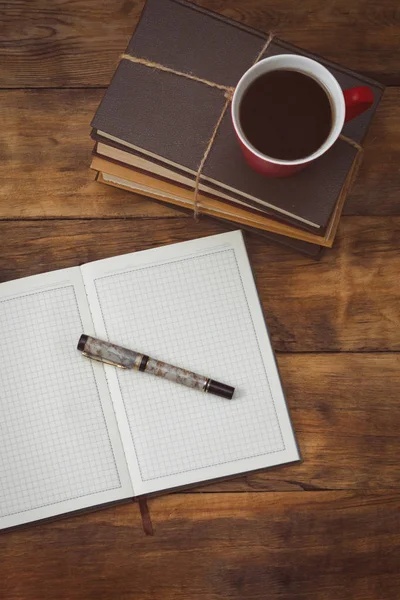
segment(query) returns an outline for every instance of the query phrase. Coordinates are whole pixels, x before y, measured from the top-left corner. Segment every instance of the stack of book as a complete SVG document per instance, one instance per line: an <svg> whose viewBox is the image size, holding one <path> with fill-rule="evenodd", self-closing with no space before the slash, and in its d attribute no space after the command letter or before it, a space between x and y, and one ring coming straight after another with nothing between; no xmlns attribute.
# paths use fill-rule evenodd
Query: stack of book
<svg viewBox="0 0 400 600"><path fill-rule="evenodd" d="M147 0L140 21L92 122L92 136L96 143L91 167L97 171L99 181L144 195L166 203L218 218L258 233L316 257L324 247L332 247L345 200L360 160L360 148L383 91L380 84L297 48L287 43L182 0ZM342 136L327 153L299 174L283 179L267 178L251 169L243 158L232 124L229 109L224 115L196 186L196 179L204 154L226 102L225 88L234 88L243 74L253 63L268 40L271 40L261 58L284 53L300 54L318 60L336 77L343 89L359 85L369 85L373 91L375 100L371 109L345 125Z"/></svg>

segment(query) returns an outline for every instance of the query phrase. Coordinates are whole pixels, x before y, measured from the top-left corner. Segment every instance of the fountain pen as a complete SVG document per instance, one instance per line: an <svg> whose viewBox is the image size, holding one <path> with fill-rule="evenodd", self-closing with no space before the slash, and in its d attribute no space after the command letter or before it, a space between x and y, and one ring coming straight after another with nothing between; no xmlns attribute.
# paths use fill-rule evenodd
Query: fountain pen
<svg viewBox="0 0 400 600"><path fill-rule="evenodd" d="M147 355L104 341L82 334L79 340L77 348L84 356L119 368L126 369L136 370L149 373L203 392L213 394L228 399L232 399L235 388L212 379L152 358Z"/></svg>

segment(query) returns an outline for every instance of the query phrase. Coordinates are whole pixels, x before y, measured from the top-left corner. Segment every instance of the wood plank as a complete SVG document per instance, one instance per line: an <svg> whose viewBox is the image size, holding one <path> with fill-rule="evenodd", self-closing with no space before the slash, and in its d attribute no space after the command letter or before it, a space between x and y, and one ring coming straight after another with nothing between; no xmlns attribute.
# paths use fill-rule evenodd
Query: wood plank
<svg viewBox="0 0 400 600"><path fill-rule="evenodd" d="M0 551L2 559L2 593L7 600L54 600L107 600L114 598L129 600L188 600L275 600L392 600L397 597L400 584L400 494L381 493L364 495L347 492L286 492L288 493L173 495L153 499L149 503L156 535L147 539L141 531L138 513L131 504L6 534L0 537Z"/></svg>
<svg viewBox="0 0 400 600"><path fill-rule="evenodd" d="M69 87L74 86L91 87L108 85L120 54L124 49L134 29L143 5L143 0L116 0L112 2L99 2L54 0L51 4L46 0L7 0L1 4L0 28L2 32L1 54L7 58L2 65L0 87ZM266 5L262 0L231 0L227 3L220 0L202 0L196 3L264 31L273 30L276 34L291 42L387 83L400 84L399 68L400 62L398 39L400 24L397 0L387 0L379 5L373 0L358 0L348 4L347 0L339 0L329 3L312 0L300 4L294 0L284 0Z"/></svg>
<svg viewBox="0 0 400 600"><path fill-rule="evenodd" d="M398 192L400 185L400 171L398 167L400 163L400 88L390 88L385 91L381 102L375 114L363 145L363 159L358 175L346 202L343 213L347 215L381 215L398 214L399 212Z"/></svg>
<svg viewBox="0 0 400 600"><path fill-rule="evenodd" d="M272 245L254 235L248 237L250 258L253 265L264 310L270 329L275 349L282 352L349 351L400 351L399 326L400 317L398 287L400 267L400 217L343 217L336 244L318 263L279 246ZM225 226L204 217L199 224L188 218L174 219L155 219L75 221L0 221L1 254L0 259L0 281L11 279L128 252L209 235L228 230Z"/></svg>
<svg viewBox="0 0 400 600"><path fill-rule="evenodd" d="M103 93L98 90L42 90L38 91L14 91L0 92L0 102L3 125L0 131L0 218L63 217L85 218L92 217L159 216L181 216L176 210L153 202L140 196L94 183L94 174L89 169L92 146L89 124ZM400 129L400 89L388 89L385 94L380 108L372 124L365 146L364 161L355 186L346 203L344 214L377 215L399 214L398 190L400 186L400 137L397 133Z"/></svg>
<svg viewBox="0 0 400 600"><path fill-rule="evenodd" d="M81 90L43 91L4 91L0 93L0 101L3 125L0 132L0 176L2 183L0 194L0 216L7 218L52 217L56 216L83 217L165 216L181 214L174 209L156 204L140 196L113 190L94 181L94 173L89 168L93 143L90 137L90 122L102 95L102 91Z"/></svg>

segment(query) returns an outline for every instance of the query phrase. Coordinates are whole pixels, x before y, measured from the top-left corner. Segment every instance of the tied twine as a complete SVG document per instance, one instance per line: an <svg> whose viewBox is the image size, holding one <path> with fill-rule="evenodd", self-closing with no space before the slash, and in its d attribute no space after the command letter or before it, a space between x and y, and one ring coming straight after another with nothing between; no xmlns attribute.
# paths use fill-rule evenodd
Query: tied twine
<svg viewBox="0 0 400 600"><path fill-rule="evenodd" d="M226 100L211 136L208 142L196 173L194 192L194 217L197 222L200 213L198 198L201 174L217 135L220 126L227 110L232 100L235 89L234 87L227 86L202 78L196 76L192 74L176 70L156 62L125 53L121 55L121 60L125 60L157 70L166 72L195 81L216 89L223 91ZM257 63L266 51L274 38L274 34L270 33L265 43L256 57L251 66ZM340 134L338 138L356 148L359 156L363 149L362 146L350 138Z"/></svg>
<svg viewBox="0 0 400 600"><path fill-rule="evenodd" d="M341 140L349 144L355 148L358 152L362 152L363 150L362 146L355 141L342 134L340 134L339 137Z"/></svg>
<svg viewBox="0 0 400 600"><path fill-rule="evenodd" d="M168 67L159 63L125 53L121 55L121 60L127 60L134 63L143 65L157 70L166 72L186 78L223 91L226 100L211 136L207 144L196 173L194 192L194 217L197 221L200 214L198 198L201 174L218 132L219 128L227 110L232 100L235 88L216 83L206 79L198 77L192 74L179 71ZM269 46L275 34L270 33L266 41L253 62L252 66L259 61Z"/></svg>

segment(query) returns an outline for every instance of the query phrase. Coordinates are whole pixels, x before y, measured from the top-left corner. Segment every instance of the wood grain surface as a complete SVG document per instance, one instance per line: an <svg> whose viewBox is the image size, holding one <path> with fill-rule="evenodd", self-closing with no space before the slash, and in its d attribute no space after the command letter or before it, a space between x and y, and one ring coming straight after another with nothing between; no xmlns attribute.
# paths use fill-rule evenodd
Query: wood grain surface
<svg viewBox="0 0 400 600"><path fill-rule="evenodd" d="M174 495L152 499L149 503L156 531L155 537L143 537L137 507L128 505L0 536L0 550L2 558L2 592L7 600L31 598L66 600L154 599L193 600L265 600L269 599L290 600L393 600L398 597L399 559L395 551L400 523L400 498L398 493L385 492L372 494L330 491L326 492L245 493Z"/></svg>
<svg viewBox="0 0 400 600"><path fill-rule="evenodd" d="M189 489L148 500L156 536L144 537L137 504L128 504L0 534L0 600L396 600L400 595L400 208L400 18L398 0L333 0L325 3L318 0L196 0L198 4L262 30L273 30L278 36L391 85L385 93L366 140L363 165L347 202L335 245L318 263L250 234L246 240L302 457L302 462ZM91 150L89 123L139 17L144 0L5 0L0 6L0 282L120 254L226 231L228 226L203 218L196 224L190 216L136 195L95 183L89 166Z"/></svg>
<svg viewBox="0 0 400 600"><path fill-rule="evenodd" d="M107 86L117 63L119 55L124 51L144 4L143 0L116 0L109 2L94 0L6 0L2 5L0 27L2 32L1 53L6 58L1 73L0 86L9 88L32 87L88 87ZM309 0L302 2L295 0L268 1L258 0L200 0L198 4L266 32L272 30L278 35L295 44L392 85L400 85L400 50L398 42L400 19L397 0L385 0L379 3L374 0L336 0L328 2Z"/></svg>
<svg viewBox="0 0 400 600"><path fill-rule="evenodd" d="M334 249L327 251L319 263L268 243L255 235L247 235L249 254L274 347L278 351L310 352L321 351L400 351L399 331L400 325L399 297L398 290L400 266L400 217L343 217ZM0 221L0 238L7 251L0 256L0 280L2 281L121 254L227 231L228 227L205 217L198 224L191 218L140 219Z"/></svg>

